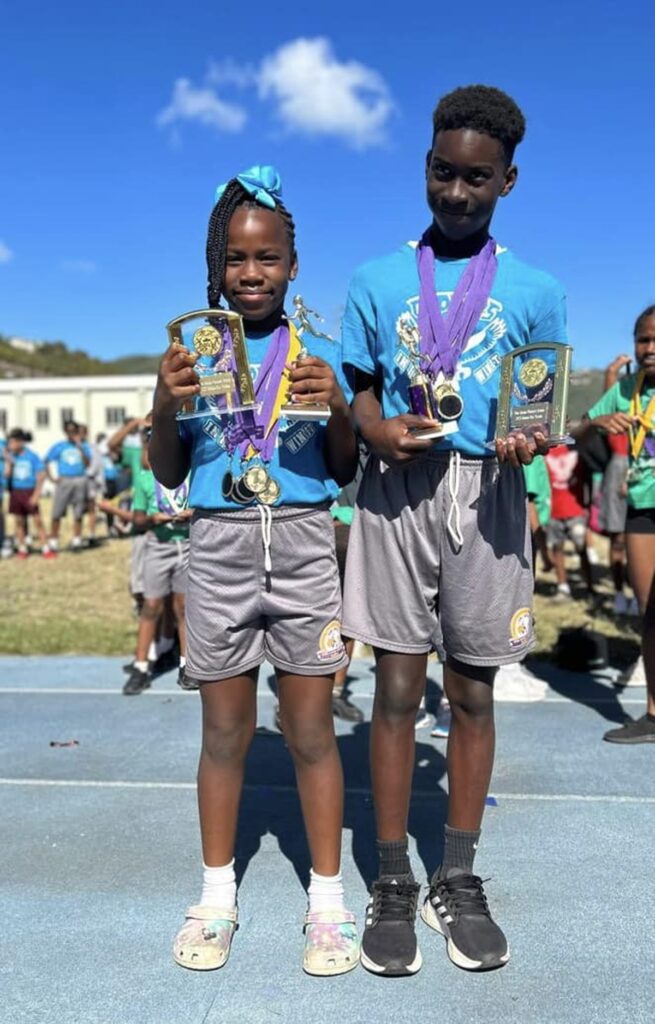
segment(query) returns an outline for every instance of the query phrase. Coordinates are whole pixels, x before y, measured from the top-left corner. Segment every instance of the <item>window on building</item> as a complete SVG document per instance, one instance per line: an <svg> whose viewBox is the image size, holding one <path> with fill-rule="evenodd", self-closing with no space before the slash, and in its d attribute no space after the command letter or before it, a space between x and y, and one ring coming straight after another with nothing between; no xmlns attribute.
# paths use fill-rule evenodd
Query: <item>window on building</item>
<svg viewBox="0 0 655 1024"><path fill-rule="evenodd" d="M63 408L61 411L61 415L62 427L67 421L71 421L75 419L74 414L74 408Z"/></svg>
<svg viewBox="0 0 655 1024"><path fill-rule="evenodd" d="M126 416L125 407L106 407L106 426L120 426L125 422Z"/></svg>
<svg viewBox="0 0 655 1024"><path fill-rule="evenodd" d="M38 408L36 411L36 426L40 428L48 428L50 425L50 410L47 408Z"/></svg>
<svg viewBox="0 0 655 1024"><path fill-rule="evenodd" d="M8 418L6 409L0 409L0 431L6 432L7 428L7 424Z"/></svg>

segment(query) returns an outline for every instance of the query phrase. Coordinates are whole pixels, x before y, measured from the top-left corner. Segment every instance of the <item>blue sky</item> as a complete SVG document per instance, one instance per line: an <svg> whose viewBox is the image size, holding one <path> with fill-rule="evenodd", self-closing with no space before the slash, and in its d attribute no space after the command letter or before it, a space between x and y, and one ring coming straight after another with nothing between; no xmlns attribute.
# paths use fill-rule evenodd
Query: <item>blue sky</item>
<svg viewBox="0 0 655 1024"><path fill-rule="evenodd" d="M651 245L655 230L652 47L655 7L651 0L518 2L457 4L414 2L394 11L375 3L334 1L324 9L295 0L266 4L212 4L195 0L100 4L23 0L0 15L2 45L0 125L0 333L58 340L103 357L163 350L166 320L205 303L204 241L215 185L255 162L276 164L282 174L286 201L296 220L302 271L295 289L335 327L353 268L417 236L429 221L424 199L423 166L435 100L454 86L477 81L496 85L511 93L527 114L528 136L516 154L521 176L513 194L498 205L493 233L525 259L559 276L568 293L570 331L577 367L603 365L630 345L635 315L655 298Z"/></svg>

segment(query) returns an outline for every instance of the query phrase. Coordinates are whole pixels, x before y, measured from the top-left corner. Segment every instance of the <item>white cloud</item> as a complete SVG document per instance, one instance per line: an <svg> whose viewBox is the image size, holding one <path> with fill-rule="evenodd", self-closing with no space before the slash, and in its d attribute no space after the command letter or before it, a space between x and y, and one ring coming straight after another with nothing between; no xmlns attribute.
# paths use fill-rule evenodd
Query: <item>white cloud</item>
<svg viewBox="0 0 655 1024"><path fill-rule="evenodd" d="M97 264L93 261L85 259L64 260L61 265L64 270L78 273L91 274L97 270Z"/></svg>
<svg viewBox="0 0 655 1024"><path fill-rule="evenodd" d="M206 83L217 85L229 84L241 88L257 85L258 77L257 68L252 64L240 65L233 58L229 57L219 62L210 62L206 78Z"/></svg>
<svg viewBox="0 0 655 1024"><path fill-rule="evenodd" d="M161 127L169 126L179 121L196 121L224 132L237 133L243 129L248 115L243 107L222 100L211 85L196 87L187 79L181 78L174 83L173 94L170 104L157 115L156 124Z"/></svg>
<svg viewBox="0 0 655 1024"><path fill-rule="evenodd" d="M330 42L327 38L297 39L284 45L263 60L258 78L260 97L272 97L277 103L277 114L287 129L304 134L340 137L358 149L384 143L386 126L394 108L386 83L376 71L356 61L340 63L335 56Z"/></svg>
<svg viewBox="0 0 655 1024"><path fill-rule="evenodd" d="M13 259L14 254L12 250L2 241L0 241L0 264L7 263Z"/></svg>

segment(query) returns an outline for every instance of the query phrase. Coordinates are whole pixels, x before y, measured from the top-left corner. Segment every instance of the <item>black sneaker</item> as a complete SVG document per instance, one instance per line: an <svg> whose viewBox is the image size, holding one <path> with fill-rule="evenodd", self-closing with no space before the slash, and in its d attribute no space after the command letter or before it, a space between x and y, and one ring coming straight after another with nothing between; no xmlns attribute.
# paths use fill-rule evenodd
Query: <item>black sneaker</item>
<svg viewBox="0 0 655 1024"><path fill-rule="evenodd" d="M123 695L137 695L151 686L151 679L148 673L141 671L135 667L133 667L128 678L125 683L122 690Z"/></svg>
<svg viewBox="0 0 655 1024"><path fill-rule="evenodd" d="M434 877L420 913L423 921L447 939L447 951L451 961L461 968L472 971L483 971L500 967L508 962L510 955L506 938L501 930L491 917L483 887L483 881L479 876L451 869L446 878Z"/></svg>
<svg viewBox="0 0 655 1024"><path fill-rule="evenodd" d="M414 881L384 880L373 882L370 901L367 908L365 928L361 946L361 963L368 970L374 973L389 976L405 976L417 973L422 965L422 957L418 947L415 932L415 920L420 886Z"/></svg>
<svg viewBox="0 0 655 1024"><path fill-rule="evenodd" d="M199 684L193 679L186 676L185 666L180 666L178 671L177 684L180 688L186 691L194 691L199 689Z"/></svg>
<svg viewBox="0 0 655 1024"><path fill-rule="evenodd" d="M655 742L655 722L651 721L646 714L639 719L627 721L623 726L610 730L604 734L603 739L611 743L633 744L649 742Z"/></svg>
<svg viewBox="0 0 655 1024"><path fill-rule="evenodd" d="M332 711L334 716L343 720L358 723L364 721L364 714L360 708L350 702L348 698L344 693L332 695Z"/></svg>

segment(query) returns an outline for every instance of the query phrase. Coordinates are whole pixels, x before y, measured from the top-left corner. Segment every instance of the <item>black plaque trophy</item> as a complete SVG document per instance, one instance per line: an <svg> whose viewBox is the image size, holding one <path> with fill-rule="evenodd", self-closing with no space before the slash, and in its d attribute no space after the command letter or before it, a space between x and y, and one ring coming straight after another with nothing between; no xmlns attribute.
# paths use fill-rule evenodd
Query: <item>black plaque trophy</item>
<svg viewBox="0 0 655 1024"><path fill-rule="evenodd" d="M322 338L334 344L335 340L328 334L317 329L310 319L311 315L319 322L323 322L323 318L315 311L306 307L301 295L296 295L293 300L295 312L289 319L296 325L296 331L302 345L296 361L300 362L311 354L304 343L304 333L309 334L317 338ZM294 403L289 401L281 407L280 415L290 422L306 420L328 420L332 412L327 404L301 401Z"/></svg>
<svg viewBox="0 0 655 1024"><path fill-rule="evenodd" d="M500 439L520 433L531 439L537 433L543 433L549 446L565 443L570 440L566 428L569 381L572 347L561 343L539 342L517 348L503 357L501 365L501 379L496 421L495 437ZM488 447L495 447L494 441Z"/></svg>
<svg viewBox="0 0 655 1024"><path fill-rule="evenodd" d="M186 401L178 414L178 419L191 419L201 417L218 417L256 409L257 405L249 365L242 317L235 312L219 309L203 309L190 312L171 320L166 326L170 342L184 345L191 351L199 354L195 367L200 383L200 395Z"/></svg>

